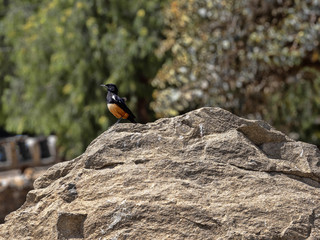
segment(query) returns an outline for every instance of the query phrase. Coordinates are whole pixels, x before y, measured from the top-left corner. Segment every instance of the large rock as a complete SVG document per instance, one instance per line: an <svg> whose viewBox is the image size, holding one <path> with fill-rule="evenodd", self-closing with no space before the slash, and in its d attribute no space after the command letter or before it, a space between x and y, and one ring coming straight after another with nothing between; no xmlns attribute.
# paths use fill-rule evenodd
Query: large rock
<svg viewBox="0 0 320 240"><path fill-rule="evenodd" d="M7 216L5 224L0 225L0 235L2 239L137 239L286 239L320 239L320 151L313 145L294 141L262 121L254 121L240 118L220 108L203 108L184 115L147 124L118 124L102 134L91 143L84 154L71 161L57 164L34 182L35 189L28 194L25 204L18 210Z"/></svg>

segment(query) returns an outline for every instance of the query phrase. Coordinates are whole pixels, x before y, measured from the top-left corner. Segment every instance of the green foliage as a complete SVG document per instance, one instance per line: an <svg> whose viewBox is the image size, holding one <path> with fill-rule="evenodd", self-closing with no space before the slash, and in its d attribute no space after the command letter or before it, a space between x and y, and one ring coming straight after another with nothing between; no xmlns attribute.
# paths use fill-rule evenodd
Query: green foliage
<svg viewBox="0 0 320 240"><path fill-rule="evenodd" d="M312 68L305 68L293 77L280 88L270 99L270 111L269 118L274 121L275 124L284 131L289 132L293 138L299 138L304 141L308 141L320 145L320 72Z"/></svg>
<svg viewBox="0 0 320 240"><path fill-rule="evenodd" d="M4 90L7 86L8 85L4 79L7 73L10 73L12 69L11 67L12 63L8 61L10 48L5 42L3 32L4 27L1 21L5 16L8 10L8 5L7 1L3 0L1 0L0 3L0 67L0 96L2 96ZM0 127L4 125L5 123L6 116L3 110L3 107L0 103Z"/></svg>
<svg viewBox="0 0 320 240"><path fill-rule="evenodd" d="M11 131L19 133L27 131L39 134L49 134L53 132L58 135L62 151L68 159L81 153L91 140L96 137L98 133L106 129L114 120L109 114L111 121L106 116L106 105L104 99L105 92L99 85L106 82L118 84L123 95L151 98L151 92L144 91L150 78L154 76L161 62L154 54L154 50L157 46L160 37L161 15L161 6L159 1L127 1L119 0L101 1L66 0L24 1L10 2L10 8L2 23L5 29L6 42L13 48L10 54L12 60L15 64L13 73L5 76L9 86L5 90L2 98L5 113L7 113L6 128ZM132 98L130 107L135 111L134 105L140 100Z"/></svg>
<svg viewBox="0 0 320 240"><path fill-rule="evenodd" d="M302 107L301 103L313 102L313 110L302 109L305 114L299 116L292 126L287 128L288 132L295 131L302 137L316 143L310 133L315 124L319 124L319 111L314 111L318 106L316 100L320 94L319 89L308 90L308 96L294 90L298 85L304 91L317 84L318 74L309 75L308 81L303 77L307 67L315 70L319 64L319 57L320 3L316 1L295 1L291 0L277 1L260 1L246 0L242 1L198 0L172 0L165 11L165 20L168 27L164 32L166 37L158 50L159 57L170 51L172 56L163 66L152 83L156 90L154 94L155 99L152 106L158 117L173 115L203 106L220 106L242 116L268 119L279 127L288 125L289 121L276 114L274 109L280 109L287 114L292 114ZM296 79L293 84L292 78Z"/></svg>
<svg viewBox="0 0 320 240"><path fill-rule="evenodd" d="M142 123L153 118L148 103L153 99L151 106L157 117L171 116L204 106L220 106L247 117L267 119L278 127L307 141L319 144L319 101L319 56L320 4L316 1L285 0L281 1L225 0L132 0L85 1L81 0L2 0L0 4L0 65L0 92L1 96L0 113L0 126L4 124L7 130L19 133L26 132L41 134L55 133L59 137L61 149L67 159L80 154L91 140L116 120L107 112L104 100L105 92L98 85L108 82L118 84L122 96L129 97L129 106Z"/></svg>

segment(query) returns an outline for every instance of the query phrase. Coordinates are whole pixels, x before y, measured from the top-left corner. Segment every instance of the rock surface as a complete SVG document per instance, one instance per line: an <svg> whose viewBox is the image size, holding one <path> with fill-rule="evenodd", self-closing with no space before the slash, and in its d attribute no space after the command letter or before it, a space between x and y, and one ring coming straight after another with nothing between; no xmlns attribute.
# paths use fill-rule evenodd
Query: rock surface
<svg viewBox="0 0 320 240"><path fill-rule="evenodd" d="M0 226L0 239L7 239L134 239L288 239L320 239L320 151L313 145L294 141L262 121L245 120L219 108L204 108L173 118L160 120L145 125L139 124L118 124L102 134L91 143L84 154L73 160L56 164L34 182L35 190L30 191L24 206L6 217L6 222Z"/></svg>

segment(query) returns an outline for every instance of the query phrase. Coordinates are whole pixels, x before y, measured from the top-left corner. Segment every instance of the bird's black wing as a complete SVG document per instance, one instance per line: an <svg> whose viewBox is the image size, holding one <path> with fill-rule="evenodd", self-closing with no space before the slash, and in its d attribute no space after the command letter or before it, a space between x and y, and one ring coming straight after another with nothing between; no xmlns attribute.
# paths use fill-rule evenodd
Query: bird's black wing
<svg viewBox="0 0 320 240"><path fill-rule="evenodd" d="M113 93L112 99L114 100L115 104L116 104L127 113L134 118L135 118L135 116L127 106L125 103L124 99L119 97L118 95L114 94Z"/></svg>

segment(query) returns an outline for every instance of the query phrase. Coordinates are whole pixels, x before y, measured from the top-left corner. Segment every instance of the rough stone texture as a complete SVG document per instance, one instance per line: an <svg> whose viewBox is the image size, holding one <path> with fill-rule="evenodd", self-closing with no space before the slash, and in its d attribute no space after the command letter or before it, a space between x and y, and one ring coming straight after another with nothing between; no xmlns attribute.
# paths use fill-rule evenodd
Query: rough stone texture
<svg viewBox="0 0 320 240"><path fill-rule="evenodd" d="M248 120L238 117L220 108L203 108L184 115L147 124L118 124L96 138L88 147L85 153L72 161L56 164L34 182L35 190L29 192L25 204L18 210L7 216L5 224L0 225L0 235L1 239L140 239L290 239L320 239L320 152L314 145L293 141L264 122Z"/></svg>

